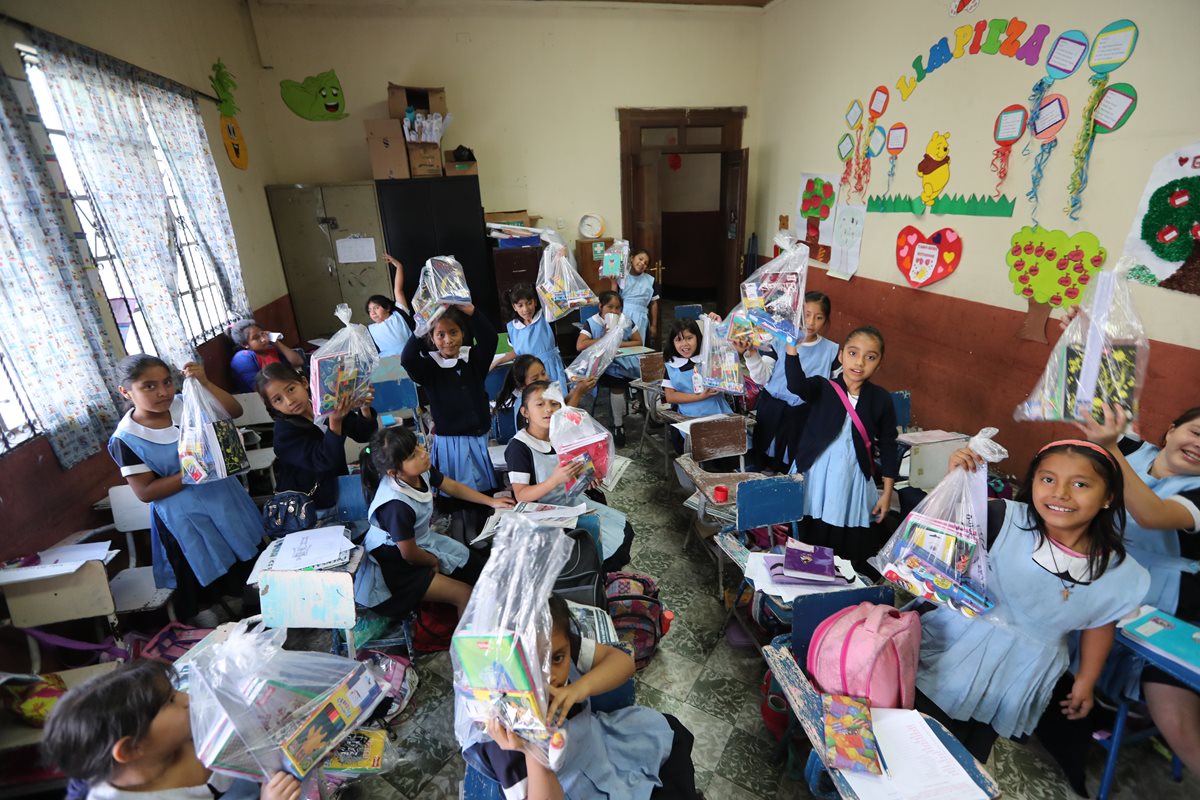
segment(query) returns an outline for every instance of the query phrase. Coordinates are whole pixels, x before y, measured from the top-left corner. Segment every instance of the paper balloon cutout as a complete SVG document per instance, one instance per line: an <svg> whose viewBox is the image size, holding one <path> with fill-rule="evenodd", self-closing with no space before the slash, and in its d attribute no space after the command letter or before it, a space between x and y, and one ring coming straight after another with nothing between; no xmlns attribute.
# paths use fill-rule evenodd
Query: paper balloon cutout
<svg viewBox="0 0 1200 800"><path fill-rule="evenodd" d="M838 147L839 156L846 162L841 179L840 186L849 191L851 184L851 180L861 168L861 154L862 120L864 115L862 103L856 99L849 104L845 113L844 118L847 125L855 134L852 140L847 133L839 140ZM861 176L858 177L860 191L861 189Z"/></svg>
<svg viewBox="0 0 1200 800"><path fill-rule="evenodd" d="M1027 113L1030 138L1022 152L1026 156L1030 155L1030 148L1034 142L1033 126L1038 110L1042 105L1046 93L1056 80L1061 80L1071 76L1083 62L1088 51L1089 40L1086 34L1078 30L1069 30L1060 35L1052 46L1046 62L1047 75L1034 85L1030 95Z"/></svg>
<svg viewBox="0 0 1200 800"><path fill-rule="evenodd" d="M1078 305L1084 288L1106 261L1107 252L1094 234L1084 231L1069 236L1065 231L1025 226L1012 236L1006 261L1010 269L1008 274L1014 293L1027 299L1028 309L1024 325L1018 335L1022 339L1046 342L1045 327L1051 308Z"/></svg>
<svg viewBox="0 0 1200 800"><path fill-rule="evenodd" d="M916 172L922 179L921 201L927 206L932 206L947 184L950 176L950 161L948 140L951 132L942 133L935 131L926 147L924 157L917 167Z"/></svg>
<svg viewBox="0 0 1200 800"><path fill-rule="evenodd" d="M210 77L210 84L218 100L219 122L223 143L228 157L236 168L244 170L248 168L248 150L236 115L239 110L232 92L238 88L235 78L220 59L212 66L213 73Z"/></svg>
<svg viewBox="0 0 1200 800"><path fill-rule="evenodd" d="M845 120L848 126L852 131L861 128L863 113L863 107L860 101L854 100L849 105L845 114Z"/></svg>
<svg viewBox="0 0 1200 800"><path fill-rule="evenodd" d="M908 137L908 127L902 123L895 123L888 131L886 141L886 149L889 154L889 165L887 191L890 194L898 156L906 148Z"/></svg>
<svg viewBox="0 0 1200 800"><path fill-rule="evenodd" d="M280 83L280 92L282 100L291 111L302 118L311 121L330 121L339 120L347 116L345 109L345 100L340 82L335 71L331 69L318 75L307 77L300 83L284 79Z"/></svg>
<svg viewBox="0 0 1200 800"><path fill-rule="evenodd" d="M1123 254L1132 258L1137 265L1130 273L1130 278L1148 284L1200 296L1200 141L1166 154L1155 165L1146 184L1123 248Z"/></svg>
<svg viewBox="0 0 1200 800"><path fill-rule="evenodd" d="M966 13L972 11L978 6L979 0L951 0L949 14L952 17L962 13Z"/></svg>
<svg viewBox="0 0 1200 800"><path fill-rule="evenodd" d="M1038 196L1046 162L1057 145L1057 135L1065 124L1069 114L1069 108L1066 98L1060 94L1051 94L1044 97L1031 123L1032 138L1041 142L1040 150L1035 158L1031 174L1031 187L1026 196L1031 204L1031 218L1035 226L1037 225Z"/></svg>
<svg viewBox="0 0 1200 800"><path fill-rule="evenodd" d="M993 197L1001 197L1001 188L1007 176L1009 161L1013 145L1022 137L1027 126L1027 112L1023 105L1013 104L1003 109L997 117L994 127L994 137L997 147L993 152L991 168L997 175L997 183Z"/></svg>
<svg viewBox="0 0 1200 800"><path fill-rule="evenodd" d="M915 226L907 226L899 232L896 245L897 267L914 288L921 288L946 278L956 270L961 262L963 243L958 233L954 229L944 228L926 238Z"/></svg>
<svg viewBox="0 0 1200 800"><path fill-rule="evenodd" d="M890 100L890 91L886 86L880 85L875 88L871 95L868 108L868 115L870 120L877 120L885 113Z"/></svg>
<svg viewBox="0 0 1200 800"><path fill-rule="evenodd" d="M890 100L890 92L886 86L881 85L872 90L867 110L869 122L866 133L865 150L857 156L855 168L855 189L861 204L862 196L870 182L872 168L871 161L883 152L886 141L884 131L878 125L878 118L885 112Z"/></svg>
<svg viewBox="0 0 1200 800"><path fill-rule="evenodd" d="M1106 134L1116 131L1126 123L1136 108L1138 100L1137 91L1133 86L1127 83L1117 83L1107 87L1101 97L1093 116L1097 134Z"/></svg>

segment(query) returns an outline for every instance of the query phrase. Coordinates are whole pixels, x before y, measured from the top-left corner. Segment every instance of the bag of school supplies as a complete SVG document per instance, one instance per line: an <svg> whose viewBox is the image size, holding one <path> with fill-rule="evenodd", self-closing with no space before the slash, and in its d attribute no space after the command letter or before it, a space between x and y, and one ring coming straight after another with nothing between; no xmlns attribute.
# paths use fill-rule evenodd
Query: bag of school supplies
<svg viewBox="0 0 1200 800"><path fill-rule="evenodd" d="M615 457L615 452L612 434L586 411L565 405L551 416L549 428L550 441L555 450L560 464L582 463L583 469L579 476L568 481L563 487L572 504L593 482L604 480Z"/></svg>
<svg viewBox="0 0 1200 800"><path fill-rule="evenodd" d="M250 469L249 459L239 433L230 416L212 394L194 378L185 378L183 386L183 405L179 428L178 450L183 484L199 484L219 480L246 472Z"/></svg>
<svg viewBox="0 0 1200 800"><path fill-rule="evenodd" d="M971 471L953 468L904 520L880 552L868 561L888 580L911 594L957 610L969 617L988 618L995 605L987 590L986 504L987 500L987 465ZM996 463L1008 457L1007 450L992 440L998 429L986 428L970 439L969 448L990 463Z"/></svg>
<svg viewBox="0 0 1200 800"><path fill-rule="evenodd" d="M493 718L526 741L526 751L553 768L551 750L561 754L563 739L546 723L551 669L552 631L549 603L551 591L571 552L572 542L559 528L542 526L515 513L502 519L492 542L492 554L483 570L452 639L451 652L455 698L455 733L462 750L487 741L486 725Z"/></svg>
<svg viewBox="0 0 1200 800"><path fill-rule="evenodd" d="M571 257L564 245L552 242L547 244L542 254L536 284L536 289L541 300L544 311L549 321L554 321L583 306L594 305L598 302L597 297L579 275Z"/></svg>
<svg viewBox="0 0 1200 800"><path fill-rule="evenodd" d="M463 268L453 256L436 256L427 260L421 271L418 286L413 298L413 313L416 336L425 336L434 324L450 305L471 304L472 299Z"/></svg>
<svg viewBox="0 0 1200 800"><path fill-rule="evenodd" d="M606 332L587 347L566 367L566 374L574 383L590 377L599 378L611 365L617 356L623 340L623 334L627 323L624 315L608 314L605 318Z"/></svg>
<svg viewBox="0 0 1200 800"><path fill-rule="evenodd" d="M603 278L621 278L626 274L630 251L630 246L628 240L618 239L605 250L599 271L599 276Z"/></svg>
<svg viewBox="0 0 1200 800"><path fill-rule="evenodd" d="M378 350L366 326L350 322L352 311L346 303L337 305L334 314L346 326L336 332L310 356L310 394L314 413L318 415L330 412L346 400L357 403L369 397L373 391L370 378L379 361Z"/></svg>
<svg viewBox="0 0 1200 800"><path fill-rule="evenodd" d="M781 251L780 255L757 270L741 285L742 305L753 326L762 332L794 345L804 337L804 297L809 255L809 247L796 239L794 232L781 231L774 238Z"/></svg>
<svg viewBox="0 0 1200 800"><path fill-rule="evenodd" d="M388 689L371 665L326 653L283 650L287 629L264 629L247 621L239 624L226 640L204 648L195 653L189 672L190 716L197 757L209 768L230 776L264 782L281 768L303 780L363 722L367 720Z"/></svg>
<svg viewBox="0 0 1200 800"><path fill-rule="evenodd" d="M728 326L726 333L731 342L747 342L755 347L760 347L771 343L775 337L755 326L743 304L739 303L730 312L726 319Z"/></svg>
<svg viewBox="0 0 1200 800"><path fill-rule="evenodd" d="M1113 268L1096 274L1085 288L1078 315L1071 321L1055 345L1043 374L1029 397L1014 411L1014 419L1021 421L1082 421L1089 412L1097 421L1103 422L1103 404L1123 407L1131 422L1138 418L1140 393L1144 385L1149 355L1149 344L1143 325L1134 308L1127 275L1135 262L1124 255Z"/></svg>
<svg viewBox="0 0 1200 800"><path fill-rule="evenodd" d="M701 359L699 368L693 372L700 377L704 388L717 389L728 394L741 395L745 390L739 355L728 338L729 320L718 323L703 315L699 321L702 329L702 342L699 355Z"/></svg>

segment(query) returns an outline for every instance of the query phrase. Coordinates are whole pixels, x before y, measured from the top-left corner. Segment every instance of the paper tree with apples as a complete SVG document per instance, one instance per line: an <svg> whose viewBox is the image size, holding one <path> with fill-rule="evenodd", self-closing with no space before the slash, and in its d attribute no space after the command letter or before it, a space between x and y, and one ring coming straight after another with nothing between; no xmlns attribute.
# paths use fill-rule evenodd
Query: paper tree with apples
<svg viewBox="0 0 1200 800"><path fill-rule="evenodd" d="M1194 176L1173 180L1161 186L1152 194L1149 206L1142 222L1142 239L1155 255L1167 262L1182 262L1177 270L1158 284L1164 288L1200 294L1200 177Z"/></svg>
<svg viewBox="0 0 1200 800"><path fill-rule="evenodd" d="M1052 308L1067 307L1078 304L1084 288L1105 263L1107 252L1093 233L1081 232L1070 236L1064 231L1025 226L1012 237L1006 260L1009 266L1009 277L1015 293L1028 299L1028 312L1019 337L1046 343L1045 325Z"/></svg>
<svg viewBox="0 0 1200 800"><path fill-rule="evenodd" d="M808 221L803 239L814 253L818 252L821 224L832 218L833 208L837 199L836 188L833 182L816 177L809 177L805 184L801 198L800 215ZM828 257L821 259L818 253L817 259L827 261Z"/></svg>

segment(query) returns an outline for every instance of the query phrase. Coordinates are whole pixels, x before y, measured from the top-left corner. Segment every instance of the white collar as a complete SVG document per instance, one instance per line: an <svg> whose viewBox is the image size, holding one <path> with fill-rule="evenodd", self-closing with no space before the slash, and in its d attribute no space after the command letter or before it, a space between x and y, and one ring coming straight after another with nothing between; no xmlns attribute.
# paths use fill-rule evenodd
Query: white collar
<svg viewBox="0 0 1200 800"><path fill-rule="evenodd" d="M1058 576L1062 579L1071 581L1077 584L1087 584L1092 582L1087 558L1072 555L1062 548L1052 543L1048 537L1043 537L1042 543L1033 553L1034 562L1053 575Z"/></svg>
<svg viewBox="0 0 1200 800"><path fill-rule="evenodd" d="M178 442L179 436L179 429L174 423L174 415L172 415L172 425L165 428L149 428L133 420L132 415L135 409L129 409L119 422L116 431L124 432L156 444L166 444ZM171 406L174 412L178 396Z"/></svg>
<svg viewBox="0 0 1200 800"><path fill-rule="evenodd" d="M459 362L466 362L469 356L470 346L462 346L456 359L443 358L437 350L428 351L429 357L440 366L446 368L451 368L456 367Z"/></svg>
<svg viewBox="0 0 1200 800"><path fill-rule="evenodd" d="M522 330L538 322L542 315L542 311L540 309L528 324L521 321L519 317L515 317L512 321L515 330Z"/></svg>
<svg viewBox="0 0 1200 800"><path fill-rule="evenodd" d="M401 493L419 502L426 503L431 502L432 498L429 473L427 472L422 474L422 479L426 486L426 490L422 491L414 487L402 480L395 478L391 478L394 488Z"/></svg>
<svg viewBox="0 0 1200 800"><path fill-rule="evenodd" d="M825 341L824 337L819 336L816 340L812 342L802 341L800 347L814 347L820 344Z"/></svg>
<svg viewBox="0 0 1200 800"><path fill-rule="evenodd" d="M514 437L529 447L530 449L543 454L549 454L555 451L552 445L549 441L540 440L528 433L527 429L521 429Z"/></svg>
<svg viewBox="0 0 1200 800"><path fill-rule="evenodd" d="M679 356L673 357L669 365L677 369L680 369L684 367L689 363L696 364L700 364L701 360L699 354L690 358Z"/></svg>

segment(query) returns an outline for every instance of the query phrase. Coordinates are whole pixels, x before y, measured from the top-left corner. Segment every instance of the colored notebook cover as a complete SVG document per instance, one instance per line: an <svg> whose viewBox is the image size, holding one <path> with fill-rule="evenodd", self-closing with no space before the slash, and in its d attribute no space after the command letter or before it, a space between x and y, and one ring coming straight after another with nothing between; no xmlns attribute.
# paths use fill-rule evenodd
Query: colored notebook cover
<svg viewBox="0 0 1200 800"><path fill-rule="evenodd" d="M843 695L822 695L824 713L825 765L829 768L882 775L878 746L872 728L870 709L865 700Z"/></svg>
<svg viewBox="0 0 1200 800"><path fill-rule="evenodd" d="M327 769L355 774L371 774L383 772L383 758L387 737L387 731L380 729L353 731L337 746L331 755Z"/></svg>
<svg viewBox="0 0 1200 800"><path fill-rule="evenodd" d="M1092 406L1092 415L1099 422L1103 422L1103 404L1119 405L1132 417L1136 412L1134 398L1136 390L1137 348L1131 344L1116 344L1101 354ZM1064 416L1073 418L1077 400L1078 384L1083 365L1085 348L1069 345L1066 349L1064 385Z"/></svg>
<svg viewBox="0 0 1200 800"><path fill-rule="evenodd" d="M811 581L832 582L837 576L834 561L834 553L831 548L812 545L789 539L786 544L783 562L783 570L786 575Z"/></svg>
<svg viewBox="0 0 1200 800"><path fill-rule="evenodd" d="M608 475L611 440L611 435L606 432L589 437L566 446L557 451L559 464L567 464L577 460L584 462L584 470L579 477L567 483L564 488L568 495L573 494L579 485L584 489L595 480L602 480Z"/></svg>
<svg viewBox="0 0 1200 800"><path fill-rule="evenodd" d="M1200 627L1160 611L1154 610L1123 626L1123 634L1180 665L1193 671L1200 673Z"/></svg>
<svg viewBox="0 0 1200 800"><path fill-rule="evenodd" d="M496 716L510 729L528 738L544 738L548 736L542 704L537 695L530 663L526 657L520 640L515 634L502 632L494 634L454 634L451 644L462 679L456 689L465 700L470 717L481 721Z"/></svg>
<svg viewBox="0 0 1200 800"><path fill-rule="evenodd" d="M840 575L835 577L835 581L823 580L816 580L787 574L784 567L784 555L763 555L763 562L772 581L777 584L788 585L823 586L827 586L838 580L845 580Z"/></svg>
<svg viewBox="0 0 1200 800"><path fill-rule="evenodd" d="M901 549L916 553L924 561L944 573L957 578L966 574L977 543L977 533L971 528L949 521L936 519L922 514L910 513L905 522L905 532Z"/></svg>
<svg viewBox="0 0 1200 800"><path fill-rule="evenodd" d="M311 362L310 388L315 413L322 414L331 412L341 402L347 399L356 400L364 397L371 391L370 374L368 370L362 369L357 358L349 353L333 353L325 356L313 358Z"/></svg>

